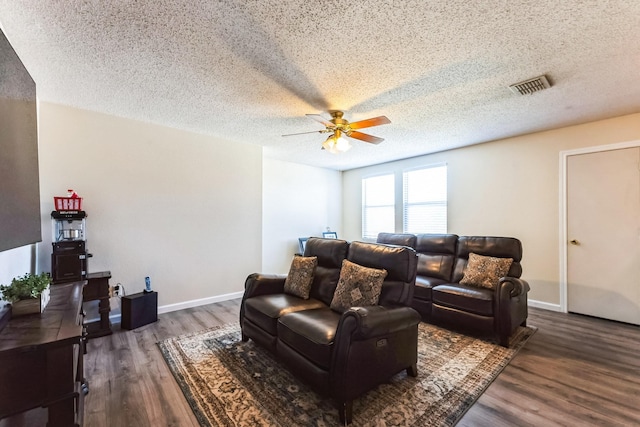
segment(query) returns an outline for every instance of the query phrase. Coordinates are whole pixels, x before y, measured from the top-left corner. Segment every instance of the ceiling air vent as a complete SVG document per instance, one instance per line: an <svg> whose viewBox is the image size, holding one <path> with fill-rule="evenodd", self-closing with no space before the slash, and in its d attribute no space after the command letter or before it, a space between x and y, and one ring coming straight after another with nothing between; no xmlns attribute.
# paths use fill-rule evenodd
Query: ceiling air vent
<svg viewBox="0 0 640 427"><path fill-rule="evenodd" d="M509 86L509 88L513 93L517 94L526 95L552 87L551 86L546 78L544 75L537 77Z"/></svg>

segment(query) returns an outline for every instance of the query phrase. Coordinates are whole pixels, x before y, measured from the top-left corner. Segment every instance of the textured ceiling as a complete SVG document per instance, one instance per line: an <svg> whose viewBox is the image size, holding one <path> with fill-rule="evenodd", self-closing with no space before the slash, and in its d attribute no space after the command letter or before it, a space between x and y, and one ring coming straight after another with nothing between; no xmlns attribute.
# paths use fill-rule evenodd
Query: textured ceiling
<svg viewBox="0 0 640 427"><path fill-rule="evenodd" d="M0 0L0 25L36 82L41 100L216 136L223 139L264 145L267 157L342 170L523 134L632 113L640 112L640 1L526 0L483 1L367 0L346 1L272 0L137 0L19 0ZM305 113L323 113L331 109L342 109L350 122L386 114L392 123L363 131L386 139L378 146L352 140L353 150L335 155L319 149L326 135L314 134L283 138L282 134L319 130L323 126L305 117ZM552 88L526 96L514 95L506 86L543 74L549 78Z"/></svg>

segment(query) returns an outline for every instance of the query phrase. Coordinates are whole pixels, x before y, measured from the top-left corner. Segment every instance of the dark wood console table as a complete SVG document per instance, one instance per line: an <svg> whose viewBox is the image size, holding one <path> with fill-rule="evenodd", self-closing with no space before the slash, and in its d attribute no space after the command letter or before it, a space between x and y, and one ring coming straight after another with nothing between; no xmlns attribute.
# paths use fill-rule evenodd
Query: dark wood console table
<svg viewBox="0 0 640 427"><path fill-rule="evenodd" d="M90 273L86 275L87 282L83 291L83 302L99 300L98 306L99 320L90 323L86 323L88 339L99 337L112 334L111 323L109 319L110 310L109 279L112 277L110 271L104 271L102 272Z"/></svg>
<svg viewBox="0 0 640 427"><path fill-rule="evenodd" d="M0 333L0 420L41 406L47 409L47 427L58 427L81 426L83 415L83 400L86 389L83 373L83 358L84 348L82 318L81 313L83 297L83 282L52 285L50 301L43 314L22 316L11 319Z"/></svg>

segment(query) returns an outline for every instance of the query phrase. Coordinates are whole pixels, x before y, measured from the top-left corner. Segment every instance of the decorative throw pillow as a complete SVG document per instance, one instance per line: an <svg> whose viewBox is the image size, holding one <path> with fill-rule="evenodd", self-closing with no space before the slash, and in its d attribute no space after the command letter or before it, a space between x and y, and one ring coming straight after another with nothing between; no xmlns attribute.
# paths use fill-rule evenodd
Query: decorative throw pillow
<svg viewBox="0 0 640 427"><path fill-rule="evenodd" d="M474 253L470 253L468 263L464 271L464 274L460 284L470 285L492 289L496 288L500 278L506 276L513 262L513 258L501 258L478 255Z"/></svg>
<svg viewBox="0 0 640 427"><path fill-rule="evenodd" d="M355 306L369 306L377 304L381 293L383 281L387 275L387 271L383 269L377 269L360 266L347 260L343 260L338 283L330 307L333 310L341 313Z"/></svg>
<svg viewBox="0 0 640 427"><path fill-rule="evenodd" d="M284 292L291 295L297 296L304 299L308 299L317 264L317 257L309 257L295 256L292 261L291 266L284 285Z"/></svg>

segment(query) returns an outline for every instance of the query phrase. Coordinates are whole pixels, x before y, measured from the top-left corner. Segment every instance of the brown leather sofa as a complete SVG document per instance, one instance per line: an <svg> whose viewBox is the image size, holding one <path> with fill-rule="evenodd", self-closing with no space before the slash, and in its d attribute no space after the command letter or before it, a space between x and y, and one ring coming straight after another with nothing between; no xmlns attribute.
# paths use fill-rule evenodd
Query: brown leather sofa
<svg viewBox="0 0 640 427"><path fill-rule="evenodd" d="M318 260L309 300L284 293L285 276L253 274L247 278L240 313L240 320L243 341L250 339L274 352L280 361L317 391L336 399L341 422L351 423L353 399L404 370L411 376L417 376L417 337L420 315L410 307L415 284L417 255L412 248L330 239L311 238L307 241L304 256L316 256ZM351 307L342 314L331 309L330 305L339 280L342 263L346 259L362 266L388 270L377 306Z"/></svg>
<svg viewBox="0 0 640 427"><path fill-rule="evenodd" d="M461 236L453 234L420 234L380 233L377 240L381 243L406 245L415 249L418 254L416 285L412 305L420 314L424 321L495 339L503 346L508 347L509 338L520 325L525 326L528 313L527 303L528 283L520 278L522 271L522 245L518 239L507 237ZM513 259L507 275L502 277L494 290L459 283L463 276L471 253L492 257Z"/></svg>

